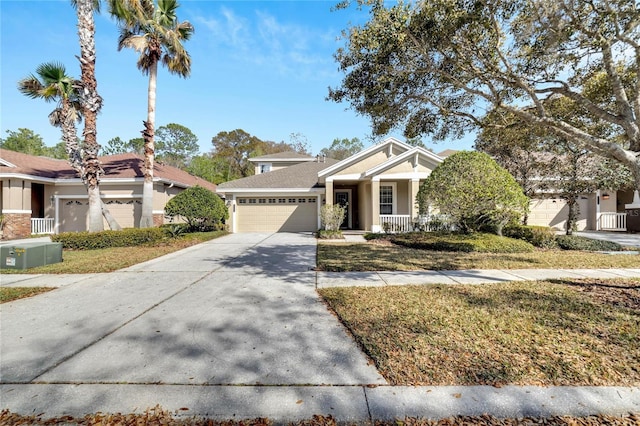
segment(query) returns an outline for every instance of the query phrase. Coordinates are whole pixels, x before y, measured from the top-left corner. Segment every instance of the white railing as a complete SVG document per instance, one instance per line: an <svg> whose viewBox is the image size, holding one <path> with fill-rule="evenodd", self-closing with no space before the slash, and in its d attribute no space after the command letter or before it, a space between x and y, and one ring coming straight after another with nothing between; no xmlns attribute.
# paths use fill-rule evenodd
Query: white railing
<svg viewBox="0 0 640 426"><path fill-rule="evenodd" d="M605 230L626 231L626 213L610 213L606 212L604 213L600 213L597 222L597 230Z"/></svg>
<svg viewBox="0 0 640 426"><path fill-rule="evenodd" d="M380 225L382 229L385 233L396 233L409 232L413 230L413 223L412 219L410 215L380 215Z"/></svg>
<svg viewBox="0 0 640 426"><path fill-rule="evenodd" d="M54 234L54 218L31 218L31 234Z"/></svg>

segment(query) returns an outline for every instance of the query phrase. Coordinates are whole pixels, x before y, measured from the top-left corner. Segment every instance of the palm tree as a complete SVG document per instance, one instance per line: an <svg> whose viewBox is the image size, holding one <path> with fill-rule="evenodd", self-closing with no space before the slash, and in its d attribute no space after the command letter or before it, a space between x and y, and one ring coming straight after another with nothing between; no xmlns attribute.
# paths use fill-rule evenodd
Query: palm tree
<svg viewBox="0 0 640 426"><path fill-rule="evenodd" d="M80 172L82 166L80 152L77 140L76 123L82 121L81 109L77 94L78 81L67 75L65 66L57 62L49 62L38 65L36 72L18 82L18 88L21 93L33 99L43 99L48 102L55 101L58 106L48 115L51 124L61 129L67 155L72 166L76 171Z"/></svg>
<svg viewBox="0 0 640 426"><path fill-rule="evenodd" d="M131 48L140 53L137 66L145 74L149 75L148 94L148 112L142 133L145 141L144 150L145 160L142 213L140 227L153 227L153 183L155 148L154 144L155 124L156 90L158 63L165 65L169 72L185 78L189 76L191 67L191 58L182 43L190 38L195 28L187 21L178 22L176 12L179 5L176 0L158 0L156 5L150 0L109 0L111 14L117 19L120 29L118 49Z"/></svg>
<svg viewBox="0 0 640 426"><path fill-rule="evenodd" d="M102 218L103 212L99 188L100 176L104 173L98 159L99 145L97 141L97 115L102 106L102 100L97 91L97 83L95 75L96 52L95 43L95 31L94 12L99 10L100 0L70 0L76 9L78 20L78 31L80 50L81 81L78 93L84 119L82 167L81 177L87 186L89 202L89 224L87 229L91 232L100 231L104 229Z"/></svg>

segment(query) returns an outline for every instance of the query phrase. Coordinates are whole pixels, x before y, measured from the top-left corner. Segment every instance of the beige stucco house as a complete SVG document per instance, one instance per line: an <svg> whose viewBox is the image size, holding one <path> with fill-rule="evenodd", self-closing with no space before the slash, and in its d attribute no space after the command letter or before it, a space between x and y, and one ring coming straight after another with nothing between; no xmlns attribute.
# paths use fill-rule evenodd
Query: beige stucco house
<svg viewBox="0 0 640 426"><path fill-rule="evenodd" d="M276 154L253 158L252 162L256 165L256 175L218 185L218 193L224 195L230 210L230 231L235 232L269 232L286 231L291 232L314 231L320 228L320 209L323 204L340 203L348 208L343 228L373 231L381 231L383 224L393 223L394 228L408 227L417 216L415 198L420 184L443 159L422 147L413 147L391 137L379 144L374 145L342 161L319 157L313 157L292 153Z"/></svg>
<svg viewBox="0 0 640 426"><path fill-rule="evenodd" d="M31 155L0 149L0 210L4 219L3 238L8 239L18 238L36 234L82 231L87 229L88 198L85 186L67 161ZM99 158L105 173L101 178L100 189L102 199L113 216L123 228L138 227L141 213L143 178L143 157L135 154L121 154ZM153 207L154 223L159 226L165 222L164 207L169 199L188 187L199 185L216 192L215 185L171 166L156 163L154 170L154 184Z"/></svg>
<svg viewBox="0 0 640 426"><path fill-rule="evenodd" d="M314 231L320 228L320 209L323 204L339 203L347 207L347 214L342 228L377 232L389 227L393 229L410 230L417 219L415 200L420 184L454 150L446 150L438 155L419 147L413 147L393 138L389 138L342 161L302 155L290 152L263 156L250 159L255 164L255 175L219 185L217 191L226 198L230 213L229 225L232 232L291 232ZM632 203L633 195L631 191L599 191L580 197L579 230L625 230L625 204ZM564 199L550 192L532 200L530 205L529 224L550 226L559 230L564 229L568 208Z"/></svg>

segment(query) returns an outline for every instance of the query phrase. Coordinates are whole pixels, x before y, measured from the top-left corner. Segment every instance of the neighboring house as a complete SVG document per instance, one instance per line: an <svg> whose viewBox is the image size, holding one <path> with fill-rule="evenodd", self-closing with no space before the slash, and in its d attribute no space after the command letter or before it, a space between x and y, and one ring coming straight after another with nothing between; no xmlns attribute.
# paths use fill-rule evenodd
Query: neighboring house
<svg viewBox="0 0 640 426"><path fill-rule="evenodd" d="M342 204L348 208L342 228L379 232L385 228L409 230L417 219L416 195L421 183L444 158L457 151L448 150L435 154L423 148L413 147L392 137L341 161L320 157L312 157L290 152L251 158L255 166L255 175L218 185L217 193L225 196L230 213L229 225L232 232L291 232L314 231L320 228L320 209L323 204ZM592 194L585 194L580 200L579 229L624 230L625 204L632 203L633 191L598 191ZM546 194L531 201L529 224L544 225L562 230L566 221L568 208L564 200L553 194Z"/></svg>
<svg viewBox="0 0 640 426"><path fill-rule="evenodd" d="M579 213L577 223L577 230L609 230L622 231L626 230L626 220L625 205L632 203L634 191L621 191L599 190L594 193L584 194L578 198ZM534 225L549 226L557 230L565 230L568 213L568 204L558 194L550 193L545 193L531 200L528 218L528 225Z"/></svg>
<svg viewBox="0 0 640 426"><path fill-rule="evenodd" d="M3 238L10 239L43 233L54 233L87 230L88 197L85 185L66 161L36 156L0 149L0 208L4 221ZM101 198L122 228L139 226L142 202L144 157L134 154L120 154L100 158L105 173L101 178L100 186ZM164 207L169 199L188 187L199 185L215 192L217 186L174 167L156 163L154 170L154 184L153 207L154 223L159 226L165 222Z"/></svg>
<svg viewBox="0 0 640 426"><path fill-rule="evenodd" d="M415 198L420 184L442 160L439 156L421 147L413 147L393 138L389 138L341 161L320 157L313 157L290 153L268 155L251 159L256 166L256 175L220 184L217 191L225 196L230 210L230 231L235 232L269 232L282 231L291 232L314 231L320 228L320 209L323 204L340 204L346 206L347 212L343 228L377 232L390 223L395 228L408 227L417 216Z"/></svg>

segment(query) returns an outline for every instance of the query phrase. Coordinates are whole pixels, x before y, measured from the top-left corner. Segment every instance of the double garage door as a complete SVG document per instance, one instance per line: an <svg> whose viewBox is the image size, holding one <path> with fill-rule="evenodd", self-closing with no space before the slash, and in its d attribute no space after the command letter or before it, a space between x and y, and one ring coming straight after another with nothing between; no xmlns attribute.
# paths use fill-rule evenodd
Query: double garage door
<svg viewBox="0 0 640 426"><path fill-rule="evenodd" d="M533 225L548 226L560 230L566 229L566 222L568 215L569 209L565 200L558 198L554 199L535 199L530 202L530 212L528 216L528 224ZM577 231L588 229L589 201L586 197L579 197L578 201L579 211L577 223Z"/></svg>
<svg viewBox="0 0 640 426"><path fill-rule="evenodd" d="M236 199L236 232L305 232L316 231L318 227L317 197L243 197Z"/></svg>
<svg viewBox="0 0 640 426"><path fill-rule="evenodd" d="M79 232L87 230L87 219L89 207L87 199L66 199L60 201L61 210L60 219L60 232ZM142 208L141 200L137 199L105 199L103 200L111 214L122 228L128 228L137 227L140 221ZM109 229L108 225L105 220L105 229Z"/></svg>

